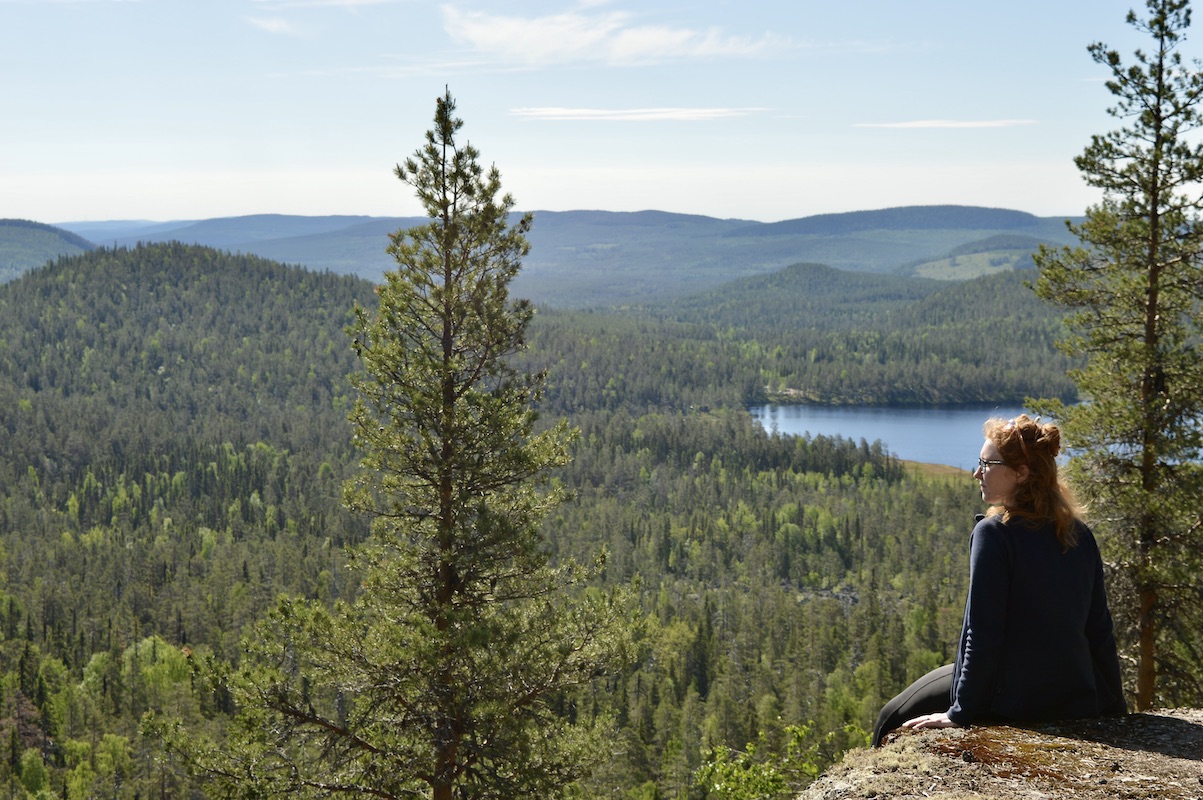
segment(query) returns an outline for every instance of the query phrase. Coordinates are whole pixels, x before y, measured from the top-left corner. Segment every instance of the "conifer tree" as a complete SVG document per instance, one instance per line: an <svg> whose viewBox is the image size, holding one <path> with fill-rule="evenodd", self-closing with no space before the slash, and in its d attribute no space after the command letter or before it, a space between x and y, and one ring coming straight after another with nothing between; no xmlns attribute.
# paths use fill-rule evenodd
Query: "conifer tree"
<svg viewBox="0 0 1203 800"><path fill-rule="evenodd" d="M364 469L346 488L346 505L373 515L372 537L352 557L363 578L358 599L329 611L317 602L285 601L249 641L246 662L235 672L217 676L239 707L225 750L191 748L190 758L220 792L244 796L499 798L558 796L607 752L597 741L601 721L572 718L572 690L608 670L629 644L628 605L620 593L602 594L582 585L589 570L572 563L552 566L539 533L539 518L559 498L543 479L550 468L565 463L572 433L563 423L540 428L534 408L544 376L517 372L508 359L522 349L533 308L525 301L510 301L507 289L528 249L529 214L510 225L513 199L500 193L499 172L480 168L476 149L455 139L462 125L449 92L440 99L425 144L395 172L416 190L430 223L392 235L389 250L398 264L378 290L378 309L357 308L349 333L365 371L352 378L360 396L350 418Z"/></svg>
<svg viewBox="0 0 1203 800"><path fill-rule="evenodd" d="M1200 512L1203 490L1199 461L1203 444L1203 316L1203 221L1203 148L1198 139L1203 80L1198 62L1184 63L1178 50L1191 19L1188 0L1147 0L1148 19L1129 13L1127 22L1152 39L1150 52L1136 51L1134 64L1125 65L1118 53L1097 42L1088 49L1095 62L1110 70L1107 86L1117 101L1109 113L1121 122L1120 128L1094 138L1076 162L1087 183L1102 190L1102 201L1088 209L1084 223L1069 226L1083 244L1075 249L1042 249L1037 259L1041 272L1035 289L1042 298L1070 308L1062 349L1085 364L1072 374L1087 402L1069 407L1047 402L1041 406L1059 416L1075 456L1069 468L1100 532L1106 557L1114 564L1113 609L1135 667L1135 699L1138 710L1165 703L1198 702L1203 696L1200 680L1203 649Z"/></svg>

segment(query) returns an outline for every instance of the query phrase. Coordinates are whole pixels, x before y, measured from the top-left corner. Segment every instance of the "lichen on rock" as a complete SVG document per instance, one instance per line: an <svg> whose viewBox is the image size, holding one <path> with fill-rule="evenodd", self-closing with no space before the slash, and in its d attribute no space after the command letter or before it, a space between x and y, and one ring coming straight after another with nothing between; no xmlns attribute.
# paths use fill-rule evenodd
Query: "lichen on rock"
<svg viewBox="0 0 1203 800"><path fill-rule="evenodd" d="M802 793L799 800L884 800L898 798L938 798L942 800L976 800L980 798L1010 798L1014 800L1067 800L1124 798L1131 800L1203 800L1203 709L1175 709L1113 717L1023 727L983 726L893 733L881 748L850 751Z"/></svg>

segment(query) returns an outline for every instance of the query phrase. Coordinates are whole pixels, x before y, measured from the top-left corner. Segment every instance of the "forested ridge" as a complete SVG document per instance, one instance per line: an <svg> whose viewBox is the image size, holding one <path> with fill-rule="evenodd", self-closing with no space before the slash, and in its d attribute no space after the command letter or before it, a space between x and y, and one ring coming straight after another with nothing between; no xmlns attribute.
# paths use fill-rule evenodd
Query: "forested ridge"
<svg viewBox="0 0 1203 800"><path fill-rule="evenodd" d="M22 219L0 219L0 283L13 279L22 273L45 263L54 254L74 255L94 249L95 245L75 233L49 225Z"/></svg>
<svg viewBox="0 0 1203 800"><path fill-rule="evenodd" d="M733 235L749 235L772 236L788 233L819 233L826 235L871 230L960 229L1009 229L1031 227L1038 223L1038 218L1025 212L1005 209L947 205L911 206L831 214L823 214L759 226L750 234L743 229Z"/></svg>
<svg viewBox="0 0 1203 800"><path fill-rule="evenodd" d="M565 715L608 715L615 726L613 758L583 791L587 796L702 797L694 776L710 747L763 740L762 755L784 747L788 726L808 724L820 759L858 742L880 702L921 672L950 658L963 602L966 536L979 499L965 476L933 477L900 464L874 443L769 437L745 414L744 403L787 389L827 402L964 400L1004 402L1046 388L1055 376L1045 337L1057 322L1028 301L1019 275L951 285L870 275L843 285L838 271L803 265L677 305L626 309L624 313L540 312L533 328L529 363L550 370L543 418L566 418L581 431L571 464L554 477L574 494L544 524L551 552L588 560L600 546L609 551L602 581L637 585L646 618L635 665L561 704ZM137 726L145 710L156 709L191 725L220 730L227 700L191 687L187 660L207 653L237 659L242 628L265 613L279 592L326 600L354 595L342 548L366 536L366 522L341 508L341 485L356 466L346 417L354 359L344 330L355 304L373 305L373 287L361 280L175 243L93 252L48 264L0 287L0 727L0 791L72 797L182 796L197 789ZM892 399L895 353L917 389ZM1006 376L1027 370L1047 382L1031 386ZM929 374L956 389L924 389Z"/></svg>
<svg viewBox="0 0 1203 800"><path fill-rule="evenodd" d="M957 283L838 270L819 264L798 264L769 275L743 279L716 290L661 304L625 308L623 313L545 312L536 331L535 356L554 361L553 397L567 396L564 408L633 406L685 408L706 404L731 407L771 401L877 405L1020 403L1029 396L1054 396L1072 402L1077 392L1065 373L1072 364L1052 345L1060 331L1060 317L1036 299L1028 285L1035 272L1006 272Z"/></svg>
<svg viewBox="0 0 1203 800"><path fill-rule="evenodd" d="M1040 242L1072 244L1062 217L1036 217L1019 211L961 206L913 206L822 215L770 223L663 212L535 211L537 221L528 238L533 246L513 287L541 307L605 309L617 304L679 297L704 288L713 289L739 277L771 273L800 261L818 262L845 270L894 274L902 270L956 281L1024 263L1031 267L1030 254ZM189 221L65 223L73 232L105 246L133 246L137 243L179 241L204 245L377 281L393 264L384 247L389 232L422 223L421 218L272 215L268 214ZM47 248L28 269L73 251ZM4 231L0 228L0 255L4 244Z"/></svg>

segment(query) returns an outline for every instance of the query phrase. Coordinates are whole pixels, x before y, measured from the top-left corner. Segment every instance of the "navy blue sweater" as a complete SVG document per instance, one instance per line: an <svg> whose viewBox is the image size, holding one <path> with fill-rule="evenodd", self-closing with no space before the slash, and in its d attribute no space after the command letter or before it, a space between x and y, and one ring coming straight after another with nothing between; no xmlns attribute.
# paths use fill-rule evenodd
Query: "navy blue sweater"
<svg viewBox="0 0 1203 800"><path fill-rule="evenodd" d="M1126 711L1111 617L1108 609L1102 563L1096 541L1088 527L1078 523L1078 544L1064 553L1051 523L1032 528L1022 520L1003 521L998 515L979 520L970 539L970 586L954 669L949 718L960 726L986 720L1028 722L1096 716Z"/></svg>

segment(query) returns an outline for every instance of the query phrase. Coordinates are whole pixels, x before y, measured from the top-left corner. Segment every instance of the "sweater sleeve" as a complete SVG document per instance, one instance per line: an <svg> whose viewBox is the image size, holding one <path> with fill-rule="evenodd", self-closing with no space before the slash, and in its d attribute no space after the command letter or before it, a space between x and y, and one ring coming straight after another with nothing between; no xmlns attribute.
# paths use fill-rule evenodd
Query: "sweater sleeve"
<svg viewBox="0 0 1203 800"><path fill-rule="evenodd" d="M1106 714L1126 714L1127 708L1123 692L1122 680L1112 620L1107 600L1102 560L1095 540L1090 530L1085 530L1080 538L1083 543L1088 543L1093 552L1094 568L1093 588L1089 613L1086 626L1086 634L1095 671L1097 692L1100 704L1100 712Z"/></svg>
<svg viewBox="0 0 1203 800"><path fill-rule="evenodd" d="M971 537L970 558L970 584L958 654L959 667L953 689L952 704L947 715L955 724L966 726L987 712L996 689L1006 628L1011 562L1004 540L1004 533L989 519L977 524Z"/></svg>

